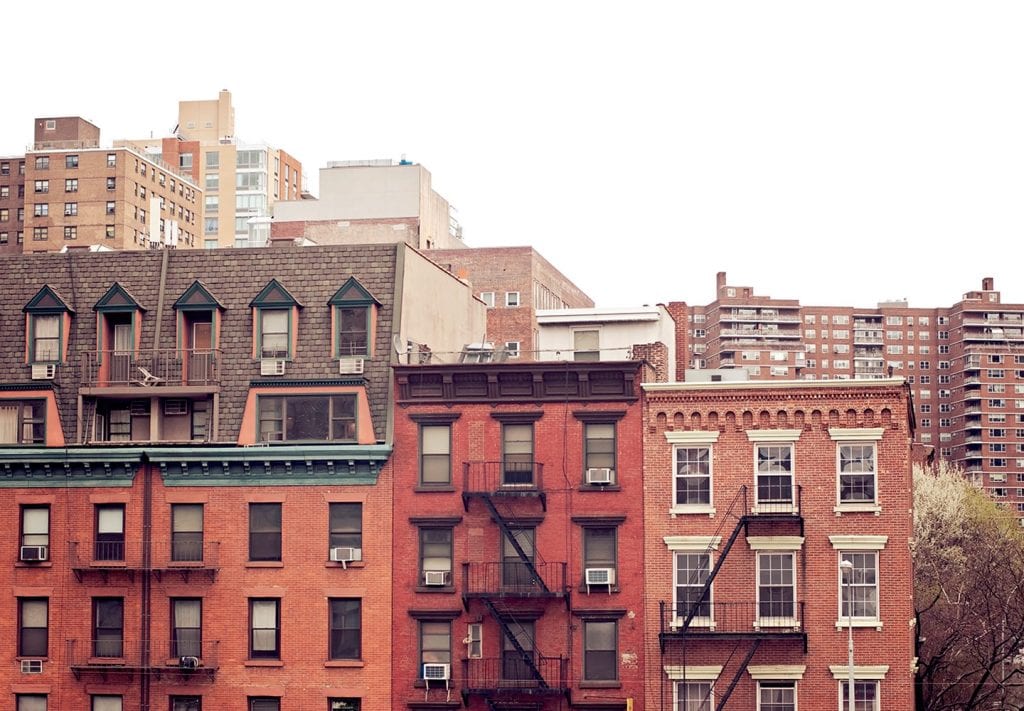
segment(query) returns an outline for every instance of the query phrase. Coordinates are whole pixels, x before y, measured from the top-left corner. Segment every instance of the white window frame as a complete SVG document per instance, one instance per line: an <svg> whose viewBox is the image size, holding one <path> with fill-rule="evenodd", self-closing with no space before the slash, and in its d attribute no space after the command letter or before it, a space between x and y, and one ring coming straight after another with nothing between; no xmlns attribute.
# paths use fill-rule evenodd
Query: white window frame
<svg viewBox="0 0 1024 711"><path fill-rule="evenodd" d="M680 514L703 514L713 517L716 513L714 493L714 445L718 439L719 432L699 431L665 432L666 439L671 446L671 463L672 468L670 478L672 485L671 505L668 512L673 518ZM675 483L676 479L676 450L681 449L691 449L694 448L707 448L709 460L709 487L710 495L708 504L679 504L676 499Z"/></svg>
<svg viewBox="0 0 1024 711"><path fill-rule="evenodd" d="M505 307L517 307L521 306L521 300L519 291L512 291L508 292L505 292Z"/></svg>
<svg viewBox="0 0 1024 711"><path fill-rule="evenodd" d="M708 709L715 709L715 683L721 675L723 667L710 665L704 666L687 665L687 666L666 665L662 668L667 678L672 681L673 697L673 709L680 709L679 700L679 689L681 684L691 683L696 684L710 684L710 690L708 698Z"/></svg>
<svg viewBox="0 0 1024 711"><path fill-rule="evenodd" d="M797 599L797 581L796 554L795 550L761 550L756 552L755 573L755 601L756 607L755 628L778 627L793 627L797 626L799 618L797 610L799 603ZM792 615L788 617L762 617L760 604L762 560L768 556L786 556L790 556L791 589L792 593Z"/></svg>
<svg viewBox="0 0 1024 711"><path fill-rule="evenodd" d="M714 552L718 550L721 543L721 536L667 536L662 539L671 555L672 576L671 593L673 616L671 624L677 627L682 625L683 618L675 608L678 566L676 558L677 554L686 555L708 555L708 574L714 567ZM705 602L709 607L710 617L694 617L691 622L691 626L705 627L714 630L714 586L713 583Z"/></svg>
<svg viewBox="0 0 1024 711"><path fill-rule="evenodd" d="M795 443L800 437L802 430L750 430L746 433L752 445L753 504L751 509L753 513L766 512L777 513L796 510L796 474L797 468ZM790 451L790 502L760 502L758 487L758 452L761 447L788 447Z"/></svg>
<svg viewBox="0 0 1024 711"><path fill-rule="evenodd" d="M884 434L884 428L830 428L830 437L836 444L836 503L833 510L838 516L844 513L866 512L881 515L881 506L879 502L879 482L878 445ZM841 496L841 451L843 446L869 445L873 447L874 487L874 498L872 502L860 501L842 501Z"/></svg>
<svg viewBox="0 0 1024 711"><path fill-rule="evenodd" d="M887 543L888 535L833 535L828 537L837 554L836 562L837 582L837 614L836 629L845 629L852 623L853 628L872 627L881 632L883 625L881 614L882 589L881 580L881 560L880 553ZM839 566L844 554L868 553L874 553L875 573L875 596L876 608L874 617L853 617L852 621L843 613L842 600L844 584L842 570Z"/></svg>
<svg viewBox="0 0 1024 711"><path fill-rule="evenodd" d="M491 291L486 292L481 292L479 296L488 308L493 308L495 305L495 292Z"/></svg>
<svg viewBox="0 0 1024 711"><path fill-rule="evenodd" d="M756 710L761 711L762 707L762 695L761 693L763 684L791 685L793 693L793 702L792 707L793 711L798 711L798 681L789 679L764 679L756 681Z"/></svg>
<svg viewBox="0 0 1024 711"><path fill-rule="evenodd" d="M505 343L505 349L507 353L508 358L513 359L519 358L521 354L520 345L520 341L510 341Z"/></svg>
<svg viewBox="0 0 1024 711"><path fill-rule="evenodd" d="M872 711L880 711L881 681L886 677L890 665L880 665L866 666L854 665L853 670L854 683L861 683L874 682L875 688L875 700ZM845 665L830 665L829 669L834 679L838 682L837 689L837 708L843 709L843 687L847 684L849 677L849 667Z"/></svg>

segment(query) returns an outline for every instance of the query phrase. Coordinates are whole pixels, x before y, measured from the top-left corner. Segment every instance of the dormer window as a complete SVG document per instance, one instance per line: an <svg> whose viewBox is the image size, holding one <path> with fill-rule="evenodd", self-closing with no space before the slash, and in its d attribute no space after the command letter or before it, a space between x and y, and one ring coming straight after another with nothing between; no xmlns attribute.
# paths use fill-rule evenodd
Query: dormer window
<svg viewBox="0 0 1024 711"><path fill-rule="evenodd" d="M177 315L177 325L179 354L185 367L182 381L192 384L205 384L217 381L217 344L220 319L224 306L208 289L203 283L196 280L173 305Z"/></svg>
<svg viewBox="0 0 1024 711"><path fill-rule="evenodd" d="M44 286L24 308L26 315L27 359L29 363L61 363L64 359L65 333L69 324L72 311L58 294L48 286Z"/></svg>
<svg viewBox="0 0 1024 711"><path fill-rule="evenodd" d="M270 281L250 304L253 310L254 332L254 357L261 359L291 359L293 355L295 336L295 327L298 311L302 306L288 291L288 290L275 279Z"/></svg>
<svg viewBox="0 0 1024 711"><path fill-rule="evenodd" d="M359 356L368 357L372 355L372 345L375 334L376 311L380 304L353 276L347 280L328 302L332 309L332 320L334 327L334 356L340 358Z"/></svg>
<svg viewBox="0 0 1024 711"><path fill-rule="evenodd" d="M140 323L144 309L135 298L120 283L114 283L93 308L98 314L97 352L94 360L89 363L89 370L86 374L86 382L100 381L109 384L128 384L140 379L136 361Z"/></svg>

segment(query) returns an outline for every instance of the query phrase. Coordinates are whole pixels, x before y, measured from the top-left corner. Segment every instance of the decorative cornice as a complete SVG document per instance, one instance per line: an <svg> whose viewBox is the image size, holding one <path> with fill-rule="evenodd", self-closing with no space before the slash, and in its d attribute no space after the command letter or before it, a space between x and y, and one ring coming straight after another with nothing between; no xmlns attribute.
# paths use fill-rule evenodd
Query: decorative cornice
<svg viewBox="0 0 1024 711"><path fill-rule="evenodd" d="M666 431L664 434L667 441L673 444L711 444L717 442L720 434L718 430L711 431L699 430L691 431Z"/></svg>
<svg viewBox="0 0 1024 711"><path fill-rule="evenodd" d="M750 399L751 391L764 390L806 390L809 394L816 390L844 390L901 388L905 382L903 377L894 378L863 380L840 380L818 381L801 380L757 381L743 381L643 383L641 387L648 392L673 393L685 393L707 391L735 390L742 393L739 397ZM776 400L777 396L772 395L770 399Z"/></svg>
<svg viewBox="0 0 1024 711"><path fill-rule="evenodd" d="M806 670L806 665L797 665L773 664L771 665L750 665L747 669L751 677L756 680L801 680Z"/></svg>
<svg viewBox="0 0 1024 711"><path fill-rule="evenodd" d="M717 680L723 670L723 666L707 665L700 665L702 666L690 665L685 666L679 665L665 665L663 669L667 677L672 680L705 680L712 681Z"/></svg>
<svg viewBox="0 0 1024 711"><path fill-rule="evenodd" d="M686 536L679 535L675 536L664 536L664 541L669 550L705 550L709 548L717 550L721 542L721 536Z"/></svg>
<svg viewBox="0 0 1024 711"><path fill-rule="evenodd" d="M597 514L585 516L572 516L571 521L576 524L585 527L612 526L618 526L624 523L627 518L625 514L617 515L604 515Z"/></svg>
<svg viewBox="0 0 1024 711"><path fill-rule="evenodd" d="M428 425L433 424L439 425L450 424L454 422L460 418L461 412L451 412L449 413L410 413L408 416L411 420L420 424L424 424Z"/></svg>
<svg viewBox="0 0 1024 711"><path fill-rule="evenodd" d="M112 487L131 486L142 459L141 452L132 449L100 448L4 447L0 449L0 488L33 488L56 487L67 488L90 487Z"/></svg>
<svg viewBox="0 0 1024 711"><path fill-rule="evenodd" d="M834 549L841 550L879 550L884 549L888 539L888 535L830 535L829 539Z"/></svg>
<svg viewBox="0 0 1024 711"><path fill-rule="evenodd" d="M609 410L576 410L571 413L575 418L585 423L614 423L623 418L627 414L625 410L617 410L613 411Z"/></svg>
<svg viewBox="0 0 1024 711"><path fill-rule="evenodd" d="M799 550L802 546L805 539L801 536L748 536L747 541L751 550Z"/></svg>
<svg viewBox="0 0 1024 711"><path fill-rule="evenodd" d="M626 615L627 609L582 609L576 608L572 610L572 615L581 619L591 621L612 620L619 619Z"/></svg>
<svg viewBox="0 0 1024 711"><path fill-rule="evenodd" d="M462 613L462 609L457 609L439 610L416 610L412 609L408 610L408 615L414 619L421 620L428 620L449 621L458 618Z"/></svg>
<svg viewBox="0 0 1024 711"><path fill-rule="evenodd" d="M746 434L750 442L794 442L799 439L803 431L802 429L768 429L766 430L747 430Z"/></svg>
<svg viewBox="0 0 1024 711"><path fill-rule="evenodd" d="M884 679L889 669L889 665L874 665L866 666L854 665L854 678L864 680L879 680ZM842 681L848 679L849 674L847 665L830 665L829 667L834 679Z"/></svg>
<svg viewBox="0 0 1024 711"><path fill-rule="evenodd" d="M463 516L441 516L435 517L424 516L420 517L409 517L410 524L421 527L451 527L459 524L463 520Z"/></svg>
<svg viewBox="0 0 1024 711"><path fill-rule="evenodd" d="M346 386L365 386L366 381L363 375L343 378L332 378L297 380L267 379L268 380L258 379L250 380L249 387L274 388L303 387Z"/></svg>
<svg viewBox="0 0 1024 711"><path fill-rule="evenodd" d="M877 428L829 428L829 433L832 440L837 441L878 441L882 439L885 432L885 428L879 427Z"/></svg>
<svg viewBox="0 0 1024 711"><path fill-rule="evenodd" d="M545 412L541 411L532 411L530 412L492 412L491 415L492 418L506 424L530 424L542 418Z"/></svg>

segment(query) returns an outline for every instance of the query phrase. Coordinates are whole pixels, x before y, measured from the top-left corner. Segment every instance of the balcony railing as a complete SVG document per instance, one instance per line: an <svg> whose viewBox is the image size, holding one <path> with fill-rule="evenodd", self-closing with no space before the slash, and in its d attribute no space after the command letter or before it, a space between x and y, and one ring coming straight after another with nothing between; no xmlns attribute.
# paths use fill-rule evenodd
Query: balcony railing
<svg viewBox="0 0 1024 711"><path fill-rule="evenodd" d="M757 602L707 602L701 603L689 626L684 629L683 624L690 611L690 607L662 601L660 605L661 617L661 634L669 637L726 635L735 636L780 636L805 634L803 627L804 602L791 600L783 601L776 600Z"/></svg>
<svg viewBox="0 0 1024 711"><path fill-rule="evenodd" d="M211 676L218 668L218 641L192 640L191 630L178 630L179 639L163 643L153 642L148 655L144 654L144 647L139 641L127 639L113 631L99 638L67 640L67 656L71 670L77 678L84 673L95 673L107 675L114 673L145 673L149 674L180 673L184 679L190 676Z"/></svg>
<svg viewBox="0 0 1024 711"><path fill-rule="evenodd" d="M567 564L563 562L537 562L533 564L533 572L526 563L517 559L503 562L463 563L463 596L468 597L517 597L521 598L542 597L562 597L568 593L567 579Z"/></svg>
<svg viewBox="0 0 1024 711"><path fill-rule="evenodd" d="M538 493L543 491L543 464L539 462L508 459L502 461L488 461L466 462L464 466L463 492L467 494L484 494L489 495L500 494L509 495Z"/></svg>
<svg viewBox="0 0 1024 711"><path fill-rule="evenodd" d="M82 353L82 387L106 387L129 386L151 387L158 386L214 386L219 384L221 353L219 349L162 349L130 352L112 350L90 351Z"/></svg>
<svg viewBox="0 0 1024 711"><path fill-rule="evenodd" d="M802 485L775 482L774 477L764 476L766 481L758 483L755 489L756 498L749 512L751 517L799 517L801 512L802 496Z"/></svg>
<svg viewBox="0 0 1024 711"><path fill-rule="evenodd" d="M84 542L72 541L69 545L69 561L72 569L78 575L87 570L123 570L132 571L145 569L142 540L127 538L123 540L100 540ZM175 537L171 539L159 539L152 541L149 569L155 571L216 571L219 566L219 542L189 538Z"/></svg>
<svg viewBox="0 0 1024 711"><path fill-rule="evenodd" d="M496 658L468 659L463 660L463 690L465 694L493 695L499 692L529 694L563 694L569 689L568 668L568 660L561 657L532 656L532 661L541 678L534 676L527 663L517 653L510 653L504 657Z"/></svg>

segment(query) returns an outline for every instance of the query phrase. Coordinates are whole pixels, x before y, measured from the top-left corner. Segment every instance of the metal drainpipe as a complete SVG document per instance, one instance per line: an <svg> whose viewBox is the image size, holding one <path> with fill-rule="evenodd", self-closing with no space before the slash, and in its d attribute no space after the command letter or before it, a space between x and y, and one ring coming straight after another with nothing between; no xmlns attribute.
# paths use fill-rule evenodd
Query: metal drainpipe
<svg viewBox="0 0 1024 711"><path fill-rule="evenodd" d="M143 498L141 596L140 637L141 664L140 683L140 711L150 711L150 679L149 670L151 659L151 614L152 522L152 465L144 453L141 461L143 480Z"/></svg>

